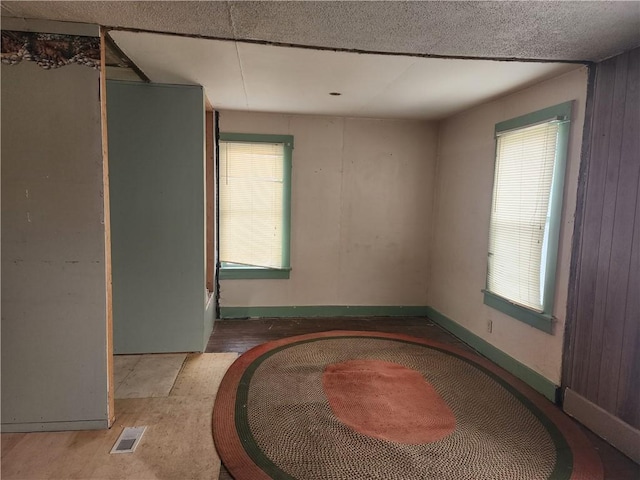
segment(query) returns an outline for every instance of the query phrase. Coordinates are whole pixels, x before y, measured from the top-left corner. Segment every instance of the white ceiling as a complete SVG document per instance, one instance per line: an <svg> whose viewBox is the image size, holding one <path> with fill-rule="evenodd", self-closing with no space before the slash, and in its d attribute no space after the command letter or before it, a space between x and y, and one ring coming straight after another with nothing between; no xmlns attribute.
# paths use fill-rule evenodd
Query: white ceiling
<svg viewBox="0 0 640 480"><path fill-rule="evenodd" d="M579 67L574 64L425 58L306 49L125 31L111 31L110 35L123 52L155 83L202 84L210 101L218 109L382 118L438 119L505 93ZM340 92L342 96L330 96L329 92Z"/></svg>
<svg viewBox="0 0 640 480"><path fill-rule="evenodd" d="M640 45L640 2L634 0L625 2L613 1L303 1L71 1L1 1L2 16L34 18L91 23L114 27L242 40L252 40L331 48L447 56L469 56L483 58L502 58L598 61Z"/></svg>

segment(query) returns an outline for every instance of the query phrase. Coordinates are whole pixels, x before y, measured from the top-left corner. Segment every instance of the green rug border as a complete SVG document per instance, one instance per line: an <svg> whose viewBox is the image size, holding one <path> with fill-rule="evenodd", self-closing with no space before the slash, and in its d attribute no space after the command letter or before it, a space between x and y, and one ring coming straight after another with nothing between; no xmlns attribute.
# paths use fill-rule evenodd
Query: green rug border
<svg viewBox="0 0 640 480"><path fill-rule="evenodd" d="M248 365L239 382L236 394L235 415L235 425L238 436L247 455L253 460L255 464L274 479L283 480L297 480L283 471L264 454L257 444L250 430L247 413L248 393L251 379L260 364L271 356L285 349L303 344L325 340L342 339L377 339L389 341L395 341L430 348L455 357L469 364L486 374L516 397L541 423L549 434L556 448L556 464L548 480L569 480L573 470L573 454L566 440L554 422L547 417L532 401L501 377L473 361L444 348L424 344L418 341L414 342L407 340L385 337L383 333L380 337L374 336L359 336L353 335L324 337L302 340L277 347L259 356Z"/></svg>

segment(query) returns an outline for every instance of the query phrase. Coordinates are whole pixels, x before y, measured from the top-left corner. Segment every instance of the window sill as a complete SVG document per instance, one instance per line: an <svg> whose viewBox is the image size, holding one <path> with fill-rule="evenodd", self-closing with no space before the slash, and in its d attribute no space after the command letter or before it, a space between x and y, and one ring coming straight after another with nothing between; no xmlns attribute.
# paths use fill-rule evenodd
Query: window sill
<svg viewBox="0 0 640 480"><path fill-rule="evenodd" d="M260 279L290 279L290 268L282 269L258 268L221 268L219 272L219 279L224 280Z"/></svg>
<svg viewBox="0 0 640 480"><path fill-rule="evenodd" d="M506 299L486 290L482 290L484 297L484 304L489 306L546 333L552 334L553 320L551 316L547 314L534 311L523 306L514 303Z"/></svg>

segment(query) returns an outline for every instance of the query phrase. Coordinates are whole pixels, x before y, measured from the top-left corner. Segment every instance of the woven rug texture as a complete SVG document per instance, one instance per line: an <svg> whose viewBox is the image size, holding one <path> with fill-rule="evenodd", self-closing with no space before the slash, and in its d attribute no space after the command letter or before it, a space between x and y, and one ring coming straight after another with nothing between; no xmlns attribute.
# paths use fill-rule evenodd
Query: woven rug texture
<svg viewBox="0 0 640 480"><path fill-rule="evenodd" d="M239 358L223 380L214 412L214 437L223 462L237 480L267 478L309 480L336 479L383 479L412 480L435 479L465 480L602 479L602 468L597 454L576 426L548 401L519 381L484 359L440 344L398 335L357 332L332 332L298 337L259 346Z"/></svg>

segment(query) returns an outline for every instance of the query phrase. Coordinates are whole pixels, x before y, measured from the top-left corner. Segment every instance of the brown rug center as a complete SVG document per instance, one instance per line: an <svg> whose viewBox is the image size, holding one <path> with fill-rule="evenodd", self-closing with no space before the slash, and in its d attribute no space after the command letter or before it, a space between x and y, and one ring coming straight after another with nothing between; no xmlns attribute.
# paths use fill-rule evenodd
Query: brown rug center
<svg viewBox="0 0 640 480"><path fill-rule="evenodd" d="M443 438L455 430L456 424L454 415L437 391L424 378L419 372L394 363L377 360L351 360L343 362L331 364L326 367L322 376L322 385L332 411L341 422L361 434L380 439L405 444L417 444L434 442Z"/></svg>

